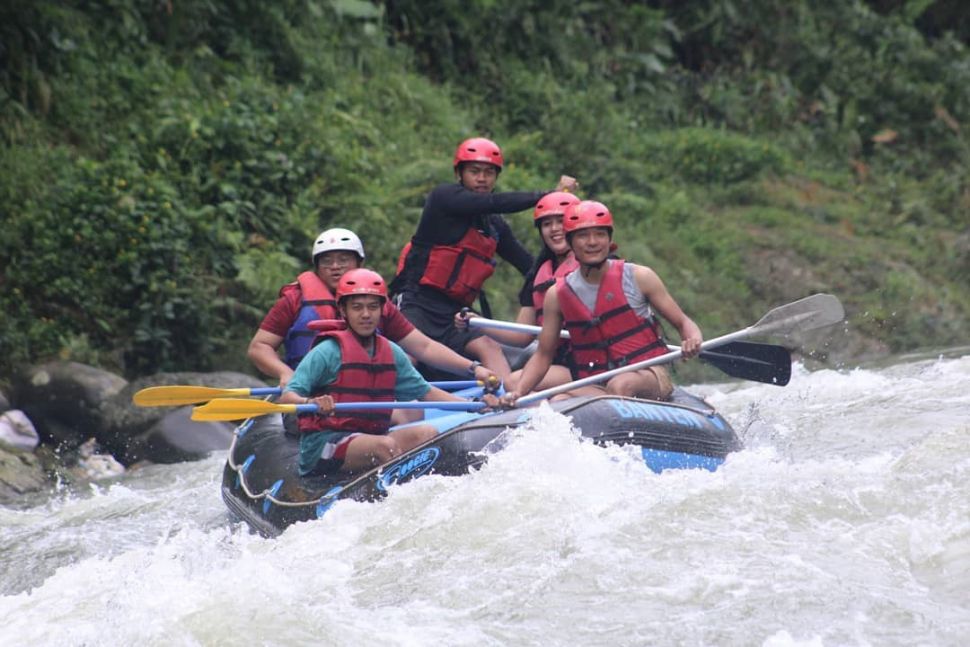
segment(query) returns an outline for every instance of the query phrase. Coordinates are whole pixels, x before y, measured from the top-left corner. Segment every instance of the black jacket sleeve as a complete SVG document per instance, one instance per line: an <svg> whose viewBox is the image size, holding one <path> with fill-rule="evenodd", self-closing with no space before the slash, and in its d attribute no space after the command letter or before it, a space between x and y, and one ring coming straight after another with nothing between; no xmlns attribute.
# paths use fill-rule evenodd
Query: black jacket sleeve
<svg viewBox="0 0 970 647"><path fill-rule="evenodd" d="M498 242L496 250L499 256L513 265L522 275L526 275L533 265L534 257L522 244L516 237L509 225L502 216L494 215L490 220L498 235Z"/></svg>
<svg viewBox="0 0 970 647"><path fill-rule="evenodd" d="M422 221L434 220L438 218L461 219L468 222L479 216L498 213L513 213L530 209L548 192L543 191L533 192L478 193L467 189L458 183L437 186L429 195L426 201Z"/></svg>

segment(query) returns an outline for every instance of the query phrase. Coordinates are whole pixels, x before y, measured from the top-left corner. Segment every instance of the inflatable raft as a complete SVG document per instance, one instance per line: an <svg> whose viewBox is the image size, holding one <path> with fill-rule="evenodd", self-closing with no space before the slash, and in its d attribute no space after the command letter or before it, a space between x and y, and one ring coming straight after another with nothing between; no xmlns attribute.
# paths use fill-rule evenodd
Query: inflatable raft
<svg viewBox="0 0 970 647"><path fill-rule="evenodd" d="M503 431L526 423L535 409L518 409L485 414L465 413L425 416L440 431L437 437L387 464L365 472L324 477L300 477L298 469L299 438L285 432L281 415L273 414L247 420L237 428L224 471L221 494L231 513L265 536L276 536L293 523L321 518L339 499L369 501L382 498L390 487L427 474L462 475L483 465L489 454L501 448ZM599 444L638 445L647 466L657 472L672 468L716 469L730 452L740 449L740 441L728 422L701 399L677 388L671 402L659 402L612 396L579 397L550 403L551 408L572 418L573 425L588 439Z"/></svg>

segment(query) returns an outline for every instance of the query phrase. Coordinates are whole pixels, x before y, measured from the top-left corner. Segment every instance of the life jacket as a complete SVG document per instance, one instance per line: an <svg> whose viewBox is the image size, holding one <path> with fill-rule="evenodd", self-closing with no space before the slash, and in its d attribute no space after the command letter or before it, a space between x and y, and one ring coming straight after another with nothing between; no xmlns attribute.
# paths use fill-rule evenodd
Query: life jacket
<svg viewBox="0 0 970 647"><path fill-rule="evenodd" d="M666 353L666 346L662 340L658 322L652 315L646 319L637 314L630 305L623 289L624 260L612 260L598 288L594 311L590 312L563 277L557 280L557 294L564 327L569 331L574 370L579 378L590 376Z"/></svg>
<svg viewBox="0 0 970 647"><path fill-rule="evenodd" d="M299 285L301 293L301 306L296 319L284 338L285 362L290 367L295 369L301 359L306 355L310 348L317 331L310 328L309 322L320 319L335 319L339 316L337 311L335 298L329 289L314 272L307 271L300 274L297 279L297 283L289 285Z"/></svg>
<svg viewBox="0 0 970 647"><path fill-rule="evenodd" d="M435 288L441 291L450 298L466 306L471 305L479 293L485 281L494 273L496 264L494 257L497 246L497 240L480 232L473 227L468 229L464 236L454 245L433 245L430 249L426 266L418 284Z"/></svg>
<svg viewBox="0 0 970 647"><path fill-rule="evenodd" d="M555 284L557 279L564 277L579 266L571 254L553 271L553 264L551 259L545 261L537 270L533 283L532 298L536 316L536 324L541 326L543 318L543 304L547 290Z"/></svg>
<svg viewBox="0 0 970 647"><path fill-rule="evenodd" d="M370 401L390 402L394 400L397 376L391 343L381 335L375 335L375 351L372 358L354 334L349 329L328 331L322 334L322 338L334 338L339 344L341 355L341 366L334 382L312 393L312 398L329 393L336 403ZM385 434L390 426L390 410L368 411L336 411L329 416L314 414L298 416L298 429L304 433L320 431L340 431Z"/></svg>
<svg viewBox="0 0 970 647"><path fill-rule="evenodd" d="M410 251L412 244L409 240L401 249L397 263L396 272L395 276L400 275L404 268L406 261L407 256Z"/></svg>

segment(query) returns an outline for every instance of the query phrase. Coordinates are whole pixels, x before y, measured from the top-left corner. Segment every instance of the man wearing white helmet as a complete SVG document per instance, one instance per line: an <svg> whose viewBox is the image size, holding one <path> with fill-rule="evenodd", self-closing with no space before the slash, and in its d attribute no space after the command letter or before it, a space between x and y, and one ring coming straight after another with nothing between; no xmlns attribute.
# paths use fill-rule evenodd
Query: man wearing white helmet
<svg viewBox="0 0 970 647"><path fill-rule="evenodd" d="M313 270L301 273L295 282L282 287L279 298L264 318L248 349L248 357L260 371L279 380L280 387L285 387L300 361L310 349L317 332L308 325L312 321L323 319L339 319L334 293L343 274L362 265L365 258L363 245L355 233L342 227L323 231L317 238L312 249ZM477 362L473 362L428 337L415 328L391 301L385 301L379 326L383 335L400 345L407 353L425 363L457 375L466 375L485 382L493 378L492 372ZM285 350L285 357L281 358L278 351L281 345Z"/></svg>

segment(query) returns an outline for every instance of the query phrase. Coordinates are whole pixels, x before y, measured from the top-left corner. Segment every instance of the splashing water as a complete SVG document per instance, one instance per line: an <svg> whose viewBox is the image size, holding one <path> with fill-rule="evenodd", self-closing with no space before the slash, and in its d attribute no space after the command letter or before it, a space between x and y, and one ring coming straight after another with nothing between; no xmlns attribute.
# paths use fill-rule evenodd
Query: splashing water
<svg viewBox="0 0 970 647"><path fill-rule="evenodd" d="M808 372L798 367L788 388L738 383L692 387L732 421L746 445L713 474L699 469L650 473L634 450L583 443L567 418L544 408L477 472L462 478L429 476L397 488L381 503L340 502L320 521L295 525L277 539L266 540L229 523L218 492L224 455L189 464L151 467L83 495L62 493L32 508L0 508L0 644L61 645L126 644L525 645L962 645L970 630L970 360L970 356L908 361L884 368Z"/></svg>

